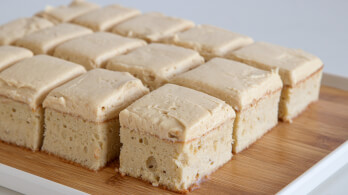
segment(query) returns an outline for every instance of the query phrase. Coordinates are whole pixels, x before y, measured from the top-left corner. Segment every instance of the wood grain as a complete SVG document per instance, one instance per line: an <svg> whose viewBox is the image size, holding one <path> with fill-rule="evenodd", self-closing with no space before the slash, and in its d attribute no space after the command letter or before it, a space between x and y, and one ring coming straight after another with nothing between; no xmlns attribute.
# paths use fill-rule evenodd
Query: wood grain
<svg viewBox="0 0 348 195"><path fill-rule="evenodd" d="M305 112L295 119L292 124L281 123L248 149L233 157L233 159L216 172L212 174L208 180L202 184L200 188L189 194L238 194L242 193L249 194L274 194L292 181L337 147L348 139L348 92L322 86L319 101L311 104ZM146 194L153 193L176 194L165 190L153 187L149 184L130 177L122 177L115 173L116 162L98 172L93 172L77 166L67 163L60 159L41 152L33 152L0 142L0 163L2 163L39 176L92 194L113 194L117 193Z"/></svg>

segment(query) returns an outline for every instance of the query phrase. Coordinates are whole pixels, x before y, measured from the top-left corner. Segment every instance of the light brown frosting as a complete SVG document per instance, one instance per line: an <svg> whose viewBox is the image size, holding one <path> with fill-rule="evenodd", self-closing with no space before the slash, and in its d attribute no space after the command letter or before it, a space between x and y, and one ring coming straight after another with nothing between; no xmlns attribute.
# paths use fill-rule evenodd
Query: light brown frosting
<svg viewBox="0 0 348 195"><path fill-rule="evenodd" d="M135 9L123 7L119 5L110 5L87 13L79 17L75 18L72 22L89 28L95 31L104 31L108 30L112 27L126 20L135 16L140 15L140 11Z"/></svg>
<svg viewBox="0 0 348 195"><path fill-rule="evenodd" d="M115 72L103 69L94 69L79 77L55 89L48 95L43 104L44 108L52 108L61 112L79 116L87 120L98 122L102 122L113 118L118 117L119 112L135 100L148 93L148 89L142 85L141 81L135 78L128 73Z"/></svg>
<svg viewBox="0 0 348 195"><path fill-rule="evenodd" d="M235 116L233 109L223 101L201 92L187 88L171 84L167 84L154 91L138 100L120 113L120 122L121 126L134 130L150 134L166 140L184 142L200 137L228 120L232 120Z"/></svg>
<svg viewBox="0 0 348 195"><path fill-rule="evenodd" d="M33 55L33 54L30 50L23 48L12 46L0 46L0 71L1 71L13 64L25 58L32 57Z"/></svg>
<svg viewBox="0 0 348 195"><path fill-rule="evenodd" d="M47 94L56 87L86 72L82 66L53 57L43 55L39 55L31 58L25 59L0 72L0 95L7 97L14 100L28 104L33 110L37 109L42 103Z"/></svg>
<svg viewBox="0 0 348 195"><path fill-rule="evenodd" d="M268 93L272 93L273 91L280 90L282 86L282 82L276 71L265 71L234 61L221 58L213 58L213 59L197 68L177 76L171 82L184 86L186 86L206 93L221 99L225 101L237 111L240 111L250 106L253 102L259 100Z"/></svg>
<svg viewBox="0 0 348 195"><path fill-rule="evenodd" d="M288 85L293 86L310 75L315 72L323 66L323 62L317 57L302 50L298 49L285 48L285 47L263 42L257 42L251 45L250 45L238 50L231 53L229 57L243 62L262 69L268 70L276 68L279 68L279 73L282 78L284 85Z"/></svg>
<svg viewBox="0 0 348 195"><path fill-rule="evenodd" d="M194 26L194 23L190 21L182 19L166 16L160 13L152 12L151 13L147 13L133 18L126 21L120 24L113 28L113 32L120 34L124 36L134 37L144 39L151 42L157 42L165 38L172 36L176 33L190 28Z"/></svg>
<svg viewBox="0 0 348 195"><path fill-rule="evenodd" d="M24 36L37 31L45 28L52 27L53 23L45 19L37 17L33 17L29 18L20 18L0 26L0 45L9 45L11 44L20 38Z"/></svg>

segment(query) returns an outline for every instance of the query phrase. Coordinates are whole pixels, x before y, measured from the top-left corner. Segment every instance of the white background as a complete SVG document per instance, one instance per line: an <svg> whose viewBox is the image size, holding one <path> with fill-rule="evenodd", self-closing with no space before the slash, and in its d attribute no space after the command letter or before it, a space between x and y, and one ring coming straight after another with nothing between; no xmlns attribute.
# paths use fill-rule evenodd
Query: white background
<svg viewBox="0 0 348 195"><path fill-rule="evenodd" d="M154 11L158 11L168 15L180 17L192 20L197 24L211 24L250 36L256 40L269 42L293 48L299 48L319 56L324 62L325 66L324 71L330 73L343 76L348 77L348 1L346 0L282 0L243 1L229 0L118 0L89 0L102 5L106 5L116 3L126 6L137 8L144 12ZM30 16L41 10L47 5L54 5L67 4L71 0L0 0L0 24L2 24L19 17Z"/></svg>

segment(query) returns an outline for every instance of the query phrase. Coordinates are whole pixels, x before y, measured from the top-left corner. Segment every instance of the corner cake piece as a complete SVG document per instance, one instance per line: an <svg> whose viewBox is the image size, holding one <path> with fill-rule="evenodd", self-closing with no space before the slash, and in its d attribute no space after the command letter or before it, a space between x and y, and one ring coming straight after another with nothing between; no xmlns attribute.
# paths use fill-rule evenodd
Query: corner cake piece
<svg viewBox="0 0 348 195"><path fill-rule="evenodd" d="M291 122L293 118L297 116L306 109L309 104L319 99L320 84L322 75L323 63L319 58L301 50L287 48L263 42L258 42L251 45L231 53L229 57L236 60L261 69L268 70L279 68L279 73L282 79L284 85L279 106L279 118L285 121Z"/></svg>
<svg viewBox="0 0 348 195"><path fill-rule="evenodd" d="M204 59L200 56L198 52L188 49L175 46L155 43L152 43L147 46L139 48L127 54L114 57L108 63L106 68L112 70L129 72L143 81L143 83L147 86L152 90L156 89L169 81L169 79L178 74L185 72L198 66L199 65L204 63Z"/></svg>
<svg viewBox="0 0 348 195"><path fill-rule="evenodd" d="M117 24L118 24L126 20L141 14L140 13L140 11L135 9L123 7L119 5L111 5L95 10L76 18L71 22L77 24L90 28L94 31L105 31L109 30Z"/></svg>
<svg viewBox="0 0 348 195"><path fill-rule="evenodd" d="M119 137L119 121L118 116L120 111L137 99L148 93L148 89L142 85L141 81L135 78L128 73L115 72L102 69L94 69L79 77L55 89L48 95L43 104L45 111L45 130L42 150L56 155L63 158L80 164L83 166L93 170L97 170L104 166L119 155L120 144Z"/></svg>
<svg viewBox="0 0 348 195"><path fill-rule="evenodd" d="M84 66L88 70L95 68L104 68L106 61L115 56L129 51L138 47L146 45L145 41L138 39L128 38L117 35L112 33L102 32L92 34L73 39L64 43L60 45L55 49L54 56L80 64Z"/></svg>
<svg viewBox="0 0 348 195"><path fill-rule="evenodd" d="M13 43L20 38L24 37L24 36L37 31L40 30L53 26L53 23L45 19L37 17L32 17L30 18L20 18L0 26L0 45L9 45Z"/></svg>
<svg viewBox="0 0 348 195"><path fill-rule="evenodd" d="M49 20L56 24L61 23L68 22L75 18L80 16L91 11L99 8L99 5L81 0L73 0L71 4L67 6L63 5L64 6L55 7L47 6L46 9L36 14L36 16L37 16L48 19Z"/></svg>
<svg viewBox="0 0 348 195"><path fill-rule="evenodd" d="M278 120L278 105L281 93L282 83L279 75L275 72L263 71L238 62L221 58L213 58L213 59L197 68L178 76L173 79L173 83L195 89L206 93L221 99L225 101L235 109L236 113L236 119L234 125L233 137L234 141L233 148L233 152L237 153L246 148L277 124Z"/></svg>
<svg viewBox="0 0 348 195"><path fill-rule="evenodd" d="M171 190L181 192L186 192L191 186L216 170L231 159L232 139L233 123L235 116L233 109L221 100L200 92L187 88L171 84L167 84L154 91L138 100L120 113L120 123L121 127L120 131L121 145L120 164L119 173L126 174L150 182L155 186L161 185Z"/></svg>
<svg viewBox="0 0 348 195"><path fill-rule="evenodd" d="M82 66L56 58L44 55L39 55L31 58L25 59L0 72L0 139L6 142L11 143L28 148L32 150L37 150L41 147L43 131L43 120L44 114L42 106L42 103L47 94L56 87L86 72Z"/></svg>
<svg viewBox="0 0 348 195"><path fill-rule="evenodd" d="M253 43L253 39L247 36L236 33L220 28L214 26L206 25L198 25L186 31L178 33L171 38L165 41L176 45L196 50L207 60L216 57L222 57L228 53L232 51Z"/></svg>
<svg viewBox="0 0 348 195"><path fill-rule="evenodd" d="M145 40L149 42L158 42L165 38L172 37L175 33L186 30L194 26L194 23L190 21L182 19L166 16L160 13L152 12L135 17L115 26L112 31L121 35L131 37L140 38Z"/></svg>
<svg viewBox="0 0 348 195"><path fill-rule="evenodd" d="M17 62L26 58L34 56L33 55L33 54L30 50L23 48L11 46L0 46L0 71L1 71Z"/></svg>
<svg viewBox="0 0 348 195"><path fill-rule="evenodd" d="M56 26L32 33L16 41L14 45L27 48L31 50L35 55L40 54L47 54L52 55L54 50L56 46L64 42L77 37L93 33L90 29L77 25L65 23Z"/></svg>

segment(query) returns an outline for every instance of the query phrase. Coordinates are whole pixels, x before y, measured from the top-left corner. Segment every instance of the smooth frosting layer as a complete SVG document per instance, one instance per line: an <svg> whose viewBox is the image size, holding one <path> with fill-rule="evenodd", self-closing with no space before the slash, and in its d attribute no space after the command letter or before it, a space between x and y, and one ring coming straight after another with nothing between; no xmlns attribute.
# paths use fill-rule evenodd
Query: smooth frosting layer
<svg viewBox="0 0 348 195"><path fill-rule="evenodd" d="M275 68L279 68L279 73L283 81L284 85L294 86L299 82L305 79L313 73L320 69L323 65L323 62L317 57L302 50L298 49L285 48L285 47L263 42L257 42L253 44L240 49L231 53L229 57L261 69L270 70Z"/></svg>
<svg viewBox="0 0 348 195"><path fill-rule="evenodd" d="M68 40L81 36L93 33L90 29L77 25L64 23L56 26L32 33L16 41L16 45L30 49L35 54L52 54L56 46Z"/></svg>
<svg viewBox="0 0 348 195"><path fill-rule="evenodd" d="M186 142L199 137L212 130L228 120L233 120L235 113L231 107L221 100L201 92L196 91L191 89L171 84L167 84L154 91L138 100L120 113L120 125L129 129L143 132L168 140L175 142Z"/></svg>
<svg viewBox="0 0 348 195"><path fill-rule="evenodd" d="M276 71L265 71L234 61L221 58L213 58L213 59L197 68L182 74L174 78L171 82L198 90L219 98L225 101L237 111L240 111L249 107L258 100L269 93L271 93L282 88L282 82Z"/></svg>
<svg viewBox="0 0 348 195"><path fill-rule="evenodd" d="M30 18L20 18L0 26L0 45L9 45L11 44L20 38L24 37L24 36L37 31L45 28L52 27L53 23L45 19L37 17L32 17Z"/></svg>
<svg viewBox="0 0 348 195"><path fill-rule="evenodd" d="M103 31L108 30L112 27L126 20L135 16L140 15L140 11L135 9L123 7L119 5L110 5L99 9L95 10L85 14L72 20L72 22L89 28L95 31Z"/></svg>
<svg viewBox="0 0 348 195"><path fill-rule="evenodd" d="M86 72L82 66L53 57L43 55L39 55L31 58L25 59L0 72L0 95L7 97L14 100L28 104L33 110L37 109L42 103L47 94L53 89L58 86Z"/></svg>
<svg viewBox="0 0 348 195"><path fill-rule="evenodd" d="M79 116L87 120L98 122L101 122L118 117L120 111L137 99L148 93L148 89L142 85L141 81L135 78L128 73L115 72L103 69L94 69L79 77L55 89L48 95L43 104L45 108L49 107L61 112Z"/></svg>
<svg viewBox="0 0 348 195"><path fill-rule="evenodd" d="M32 57L33 55L33 54L30 50L23 48L12 46L0 46L0 71L1 71L13 64L25 58Z"/></svg>
<svg viewBox="0 0 348 195"><path fill-rule="evenodd" d="M120 24L113 28L113 32L120 34L124 36L134 37L144 39L150 42L156 42L174 35L176 33L190 28L194 26L194 23L190 21L182 19L166 16L160 13L152 12L151 13L147 13L128 20Z"/></svg>
<svg viewBox="0 0 348 195"><path fill-rule="evenodd" d="M222 57L227 53L253 43L253 39L247 36L236 33L220 28L214 26L206 25L198 25L186 31L178 33L171 39L168 41L177 45L193 49L199 52L207 59L214 57Z"/></svg>
<svg viewBox="0 0 348 195"><path fill-rule="evenodd" d="M59 23L68 22L75 18L93 10L99 8L99 5L81 0L73 0L71 4L67 6L63 5L64 6L55 7L47 6L46 9L36 14L37 16L45 18L55 23Z"/></svg>
<svg viewBox="0 0 348 195"><path fill-rule="evenodd" d="M102 67L103 63L112 57L129 51L138 47L146 45L145 41L138 39L128 38L117 35L112 33L102 32L99 32L76 38L72 40L66 42L60 45L55 49L54 56L68 60L85 66L87 70Z"/></svg>

